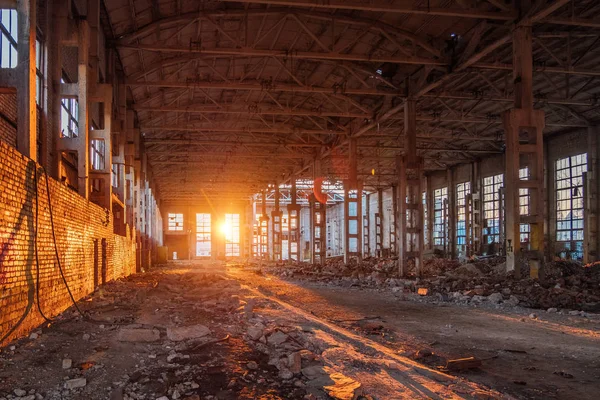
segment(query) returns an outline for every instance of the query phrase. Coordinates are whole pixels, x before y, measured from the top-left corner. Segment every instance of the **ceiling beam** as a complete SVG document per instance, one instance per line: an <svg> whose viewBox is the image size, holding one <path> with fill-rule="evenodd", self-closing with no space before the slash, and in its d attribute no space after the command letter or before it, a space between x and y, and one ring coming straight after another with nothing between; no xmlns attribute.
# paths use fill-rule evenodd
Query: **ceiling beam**
<svg viewBox="0 0 600 400"><path fill-rule="evenodd" d="M378 2L369 1L368 3L349 0L329 0L325 1L319 0L220 0L226 2L286 6L293 7L302 7L318 9L365 11L387 13L411 14L422 15L456 17L463 18L488 19L504 21L513 21L516 17L516 12L492 12L481 10L475 8L467 9L432 7L409 7L401 5L397 5L382 1Z"/></svg>
<svg viewBox="0 0 600 400"><path fill-rule="evenodd" d="M447 62L434 59L412 56L375 56L367 54L349 54L333 52L290 51L265 49L241 48L217 48L187 47L160 46L156 45L140 44L134 45L120 44L116 46L121 49L129 49L137 51L141 50L164 53L178 53L208 55L238 56L261 57L271 57L282 58L330 60L366 62L377 63L388 63L417 65L448 66Z"/></svg>
<svg viewBox="0 0 600 400"><path fill-rule="evenodd" d="M149 112L153 113L168 112L193 113L206 114L232 114L255 115L274 115L297 116L329 117L352 118L368 118L372 116L367 113L348 112L320 111L316 111L288 108L266 108L259 106L255 108L248 106L246 108L234 107L230 105L208 106L201 104L196 105L191 105L184 107L162 107L134 106L135 111Z"/></svg>

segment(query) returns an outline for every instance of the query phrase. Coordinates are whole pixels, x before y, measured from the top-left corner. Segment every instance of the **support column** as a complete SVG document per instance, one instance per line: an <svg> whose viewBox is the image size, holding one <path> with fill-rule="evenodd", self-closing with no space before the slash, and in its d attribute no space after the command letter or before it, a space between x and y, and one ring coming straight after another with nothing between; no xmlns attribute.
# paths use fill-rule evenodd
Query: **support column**
<svg viewBox="0 0 600 400"><path fill-rule="evenodd" d="M600 159L600 126L588 127L588 169L584 183L584 197L585 201L584 206L584 263L588 263L600 260Z"/></svg>
<svg viewBox="0 0 600 400"><path fill-rule="evenodd" d="M271 213L272 220L273 238L273 261L282 261L282 213L280 209L280 197L279 184L276 183L274 190L274 209Z"/></svg>
<svg viewBox="0 0 600 400"><path fill-rule="evenodd" d="M323 265L325 263L326 253L326 203L324 204L319 201L314 194L309 195L310 211L311 241L311 264L319 264Z"/></svg>
<svg viewBox="0 0 600 400"><path fill-rule="evenodd" d="M382 215L382 201L383 191L380 187L377 192L378 199L377 204L377 210L375 214L375 257L382 257L382 248L383 244L382 239L383 239L382 230L383 226Z"/></svg>
<svg viewBox="0 0 600 400"><path fill-rule="evenodd" d="M17 46L18 58L16 70L17 100L17 149L24 155L37 162L37 129L36 84L36 26L37 4L36 0L17 0L18 34L18 41Z"/></svg>
<svg viewBox="0 0 600 400"><path fill-rule="evenodd" d="M543 266L544 240L544 215L543 211L544 185L543 131L545 124L544 111L533 109L532 76L533 65L532 56L532 31L531 26L518 25L513 32L513 76L515 84L515 108L504 112L503 121L506 137L505 206L506 236L505 246L507 271L514 271L514 277L521 278L520 259L524 258L528 260L531 278L537 278L539 271ZM530 199L529 216L520 216L519 192L521 188L529 190ZM520 223L530 223L530 234L529 249L523 248L520 242ZM529 168L529 178L522 181L519 177L519 170L522 164Z"/></svg>
<svg viewBox="0 0 600 400"><path fill-rule="evenodd" d="M344 262L349 263L352 258L361 259L362 249L362 235L361 231L362 225L362 191L359 183L357 179L357 138L350 139L349 150L349 178L344 184L344 239L345 243L344 252Z"/></svg>
<svg viewBox="0 0 600 400"><path fill-rule="evenodd" d="M300 213L301 207L297 203L297 194L296 181L295 177L291 177L291 204L287 205L288 215L288 256L290 261L300 261L299 252L300 254Z"/></svg>
<svg viewBox="0 0 600 400"><path fill-rule="evenodd" d="M398 185L393 183L392 188L392 209L389 216L390 220L390 229L389 233L390 237L390 256L398 254L397 249L397 226L398 204Z"/></svg>
<svg viewBox="0 0 600 400"><path fill-rule="evenodd" d="M456 205L456 189L454 181L453 173L452 169L447 169L447 188L448 186L447 196L448 208L447 206L448 214L448 224L447 257L451 259L456 258L457 247L456 242L456 226L457 222Z"/></svg>
<svg viewBox="0 0 600 400"><path fill-rule="evenodd" d="M112 123L112 86L105 84L95 86L95 97L103 99L102 103L104 112L102 129L97 129L89 131L90 143L90 149L93 145L94 152L99 152L100 164L96 165L90 164L89 174L90 180L90 199L97 204L107 209L112 212L112 133L111 129Z"/></svg>
<svg viewBox="0 0 600 400"><path fill-rule="evenodd" d="M77 95L78 99L78 137L74 140L77 153L78 167L78 191L81 196L87 199L89 198L89 179L88 175L89 159L89 133L88 92L89 88L88 79L90 78L88 53L89 45L89 27L87 21L79 20L78 53L79 60L78 69Z"/></svg>
<svg viewBox="0 0 600 400"><path fill-rule="evenodd" d="M405 128L404 132L405 136L404 155L398 158L399 187L398 239L399 247L398 267L400 276L406 276L408 271L408 264L410 260L414 261L416 275L420 277L423 251L423 212L421 188L421 180L423 165L423 159L417 155L416 136L416 102L410 99L405 102L404 113Z"/></svg>
<svg viewBox="0 0 600 400"><path fill-rule="evenodd" d="M261 215L259 219L259 257L262 259L269 259L269 218L267 214L266 203L266 191L262 191L261 208Z"/></svg>

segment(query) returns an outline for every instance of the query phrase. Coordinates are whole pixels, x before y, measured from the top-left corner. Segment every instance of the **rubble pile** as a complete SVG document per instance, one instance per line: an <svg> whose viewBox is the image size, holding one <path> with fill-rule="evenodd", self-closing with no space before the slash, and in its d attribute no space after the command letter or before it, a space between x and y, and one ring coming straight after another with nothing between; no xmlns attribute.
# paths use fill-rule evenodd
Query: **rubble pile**
<svg viewBox="0 0 600 400"><path fill-rule="evenodd" d="M545 270L545 278L540 280L528 278L515 280L512 273L506 274L504 262L495 265L491 262L479 262L464 264L439 276L426 278L419 282L419 286L428 288L429 292L441 300L475 304L480 304L485 302L498 305L513 306L519 305L526 307L546 309L560 308L580 310L593 312L600 311L600 267L585 268L579 263L572 261L555 261L547 264Z"/></svg>
<svg viewBox="0 0 600 400"><path fill-rule="evenodd" d="M472 305L489 304L512 307L518 305L525 307L545 309L567 309L591 312L600 312L600 264L585 266L575 261L558 260L545 264L544 279L515 279L512 273L506 273L505 257L492 257L473 258L464 264L459 261L440 258L430 258L423 263L421 278L415 279L414 264L408 263L408 278L399 278L396 258L377 259L370 258L345 264L341 258L328 259L324 265L314 265L306 263L273 263L263 264L260 268L261 273L268 273L287 278L297 278L346 287L388 289L399 295L417 293L419 288L427 288L426 293L439 301L450 301ZM522 265L522 276L528 277L529 273L527 265Z"/></svg>

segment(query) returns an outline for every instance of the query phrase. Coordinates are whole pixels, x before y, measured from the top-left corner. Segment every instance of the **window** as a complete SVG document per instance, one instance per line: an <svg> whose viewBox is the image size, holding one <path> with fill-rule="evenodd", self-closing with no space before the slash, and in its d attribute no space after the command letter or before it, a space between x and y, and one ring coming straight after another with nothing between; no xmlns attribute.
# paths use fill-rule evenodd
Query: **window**
<svg viewBox="0 0 600 400"><path fill-rule="evenodd" d="M457 215L456 236L457 240L456 244L459 251L465 247L466 243L466 215L468 211L467 208L467 197L470 193L470 182L464 182L456 185L456 197Z"/></svg>
<svg viewBox="0 0 600 400"><path fill-rule="evenodd" d="M45 61L44 57L45 49L43 44L40 40L36 39L36 103L39 109L43 108L44 102L44 66Z"/></svg>
<svg viewBox="0 0 600 400"><path fill-rule="evenodd" d="M168 230L171 231L183 231L183 214L181 213L169 213L168 216Z"/></svg>
<svg viewBox="0 0 600 400"><path fill-rule="evenodd" d="M211 257L211 214L207 213L197 213L196 216L196 256L205 257Z"/></svg>
<svg viewBox="0 0 600 400"><path fill-rule="evenodd" d="M427 193L423 191L422 195L423 211L423 231L424 245L425 247L429 245L428 226L428 219L427 198Z"/></svg>
<svg viewBox="0 0 600 400"><path fill-rule="evenodd" d="M61 107L61 137L68 138L74 138L78 136L78 99L64 98L63 97ZM61 79L61 83L66 83L64 79Z"/></svg>
<svg viewBox="0 0 600 400"><path fill-rule="evenodd" d="M120 175L119 173L120 169L118 164L114 164L113 162L111 170L112 183L112 187L114 188L118 188L120 179Z"/></svg>
<svg viewBox="0 0 600 400"><path fill-rule="evenodd" d="M93 170L105 170L105 144L104 140L100 139L94 139L90 141L90 158L91 166Z"/></svg>
<svg viewBox="0 0 600 400"><path fill-rule="evenodd" d="M447 238L447 224L448 220L447 209L447 187L434 190L434 210L433 242L434 246L445 246Z"/></svg>
<svg viewBox="0 0 600 400"><path fill-rule="evenodd" d="M483 203L484 209L484 227L483 232L486 243L499 243L500 239L499 235L500 231L500 197L499 190L503 185L503 174L496 175L484 178L484 188L483 186L484 199Z"/></svg>
<svg viewBox="0 0 600 400"><path fill-rule="evenodd" d="M530 194L528 188L519 188L519 198L520 216L528 216L530 212L529 206L530 204ZM520 223L520 243L528 243L530 239L530 224L526 223ZM529 179L529 169L527 167L519 169L519 176L520 180L525 180Z"/></svg>
<svg viewBox="0 0 600 400"><path fill-rule="evenodd" d="M572 258L581 259L583 256L584 223L583 202L583 173L587 171L587 154L582 154L557 160L556 165L556 239L563 247L565 253L570 254Z"/></svg>
<svg viewBox="0 0 600 400"><path fill-rule="evenodd" d="M17 39L18 35L17 26L17 11L13 9L2 9L0 12L0 68L16 68L18 59L17 56Z"/></svg>
<svg viewBox="0 0 600 400"><path fill-rule="evenodd" d="M240 256L240 214L225 214L225 230L226 248L225 253L226 257L236 257Z"/></svg>

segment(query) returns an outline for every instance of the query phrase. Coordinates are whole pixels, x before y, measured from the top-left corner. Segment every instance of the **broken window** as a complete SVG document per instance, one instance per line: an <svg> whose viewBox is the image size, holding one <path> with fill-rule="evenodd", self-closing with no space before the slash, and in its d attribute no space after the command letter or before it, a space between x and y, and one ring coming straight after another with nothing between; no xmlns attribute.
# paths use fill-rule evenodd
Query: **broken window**
<svg viewBox="0 0 600 400"><path fill-rule="evenodd" d="M105 144L104 140L100 139L94 139L90 141L90 158L91 168L94 170L105 170Z"/></svg>
<svg viewBox="0 0 600 400"><path fill-rule="evenodd" d="M2 9L0 12L0 68L16 68L18 59L17 52L17 40L18 36L17 25L17 11L13 9Z"/></svg>
<svg viewBox="0 0 600 400"><path fill-rule="evenodd" d="M447 208L447 187L434 190L434 210L433 242L434 246L445 246L447 239L447 225L448 221Z"/></svg>
<svg viewBox="0 0 600 400"><path fill-rule="evenodd" d="M225 224L224 231L225 229L226 246L225 253L226 257L236 257L240 256L240 214L225 214Z"/></svg>
<svg viewBox="0 0 600 400"><path fill-rule="evenodd" d="M181 213L168 213L168 230L171 231L183 231L183 214Z"/></svg>
<svg viewBox="0 0 600 400"><path fill-rule="evenodd" d="M69 98L63 98L61 101L61 137L66 138L74 138L78 136L78 103L77 99ZM65 79L61 79L61 83L66 83Z"/></svg>
<svg viewBox="0 0 600 400"><path fill-rule="evenodd" d="M530 213L529 205L530 203L530 192L528 188L519 188L519 200L520 216L528 216ZM526 223L520 223L520 243L528 243L530 239L530 224ZM529 169L526 167L519 170L519 176L520 180L529 180Z"/></svg>
<svg viewBox="0 0 600 400"><path fill-rule="evenodd" d="M457 214L456 237L456 243L458 251L464 251L466 246L466 232L467 202L467 197L470 193L470 182L464 182L456 185L456 198Z"/></svg>
<svg viewBox="0 0 600 400"><path fill-rule="evenodd" d="M575 259L581 259L583 255L584 225L583 189L584 184L583 179L583 173L587 171L587 153L564 158L556 160L556 233L557 246L566 256L570 256Z"/></svg>
<svg viewBox="0 0 600 400"><path fill-rule="evenodd" d="M484 195L484 199L483 203L484 207L484 230L483 228L484 239L486 243L499 243L500 239L500 210L501 206L500 201L500 195L499 191L503 186L503 174L496 175L484 178L484 184L483 189Z"/></svg>
<svg viewBox="0 0 600 400"><path fill-rule="evenodd" d="M203 257L211 257L211 214L207 213L197 213L196 216L196 256Z"/></svg>
<svg viewBox="0 0 600 400"><path fill-rule="evenodd" d="M422 193L423 215L423 231L424 245L425 247L429 246L428 225L428 217L427 198L427 194L424 190Z"/></svg>

